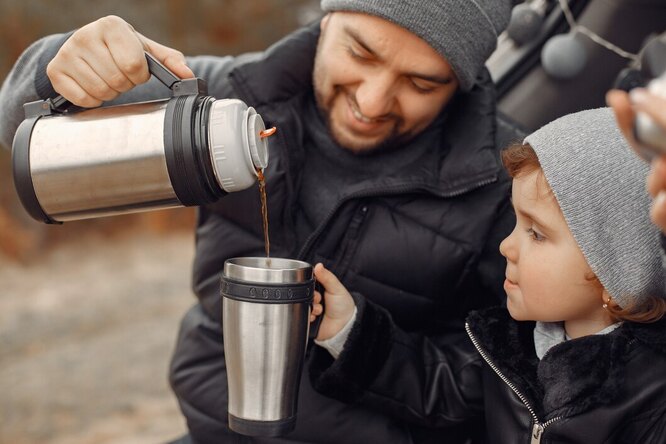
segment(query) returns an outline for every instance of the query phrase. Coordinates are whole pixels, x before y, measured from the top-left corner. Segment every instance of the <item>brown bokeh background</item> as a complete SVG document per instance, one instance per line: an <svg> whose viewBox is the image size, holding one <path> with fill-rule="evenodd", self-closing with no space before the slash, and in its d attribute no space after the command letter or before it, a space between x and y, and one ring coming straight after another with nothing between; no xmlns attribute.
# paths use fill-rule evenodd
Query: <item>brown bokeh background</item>
<svg viewBox="0 0 666 444"><path fill-rule="evenodd" d="M17 200L11 176L9 147L0 147L0 444L165 443L185 432L186 427L167 382L167 370L180 319L194 300L190 287L190 272L193 255L194 209L171 210L66 223L60 226L48 226L31 220ZM262 49L299 26L319 17L318 0L0 0L0 80L4 78L26 46L44 35L69 31L108 14L120 15L146 36L189 54L234 54Z"/></svg>
<svg viewBox="0 0 666 444"><path fill-rule="evenodd" d="M109 14L119 15L145 35L161 43L177 48L187 54L202 54L225 55L260 50L297 27L316 18L319 13L318 2L313 0L97 0L93 2L84 0L0 0L0 79L4 79L14 62L29 44L45 35L69 31ZM162 232L191 227L193 223L193 211L189 209L69 223L61 227L47 227L29 219L18 202L11 180L9 147L0 150L0 254L27 263L54 245L83 235L91 230L108 235L135 229Z"/></svg>

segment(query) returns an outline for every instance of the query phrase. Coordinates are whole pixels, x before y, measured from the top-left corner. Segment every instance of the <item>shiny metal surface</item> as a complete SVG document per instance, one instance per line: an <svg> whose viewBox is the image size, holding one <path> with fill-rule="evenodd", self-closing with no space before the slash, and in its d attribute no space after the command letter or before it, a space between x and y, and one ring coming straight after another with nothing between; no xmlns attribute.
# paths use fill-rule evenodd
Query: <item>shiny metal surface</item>
<svg viewBox="0 0 666 444"><path fill-rule="evenodd" d="M157 101L87 110L83 113L42 118L36 124L32 134L30 158L33 181L37 197L45 212L57 221L63 221L179 206L169 178L164 152L164 117L167 101Z"/></svg>
<svg viewBox="0 0 666 444"><path fill-rule="evenodd" d="M274 283L281 284L286 284L303 283L313 278L313 270L311 265L305 262L291 259L258 257L242 257L229 259L225 261L224 270L224 276L235 280L259 284L261 283L266 284Z"/></svg>
<svg viewBox="0 0 666 444"><path fill-rule="evenodd" d="M224 341L229 393L228 406L229 413L239 418L260 421L274 421L292 417L296 414L299 385L308 334L310 307L309 303L283 304L264 304L244 302L224 297L223 302L223 319Z"/></svg>

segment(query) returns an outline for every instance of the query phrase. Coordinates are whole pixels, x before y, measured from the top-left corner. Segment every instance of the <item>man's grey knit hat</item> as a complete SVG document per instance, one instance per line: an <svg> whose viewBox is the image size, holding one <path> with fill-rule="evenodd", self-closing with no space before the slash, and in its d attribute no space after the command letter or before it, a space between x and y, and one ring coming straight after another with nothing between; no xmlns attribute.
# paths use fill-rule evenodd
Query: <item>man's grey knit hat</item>
<svg viewBox="0 0 666 444"><path fill-rule="evenodd" d="M535 150L545 176L563 213L569 228L593 271L615 302L625 308L632 303L640 303L648 295L666 297L664 275L662 268L659 230L649 219L650 198L644 185L650 167L633 153L618 128L612 112L608 107L571 114L549 123L525 139Z"/></svg>
<svg viewBox="0 0 666 444"><path fill-rule="evenodd" d="M362 12L388 20L406 29L421 38L429 44L449 62L459 81L461 90L466 91L471 89L485 62L496 47L498 35L508 26L511 10L510 0L321 0L321 7L325 12L338 11Z"/></svg>

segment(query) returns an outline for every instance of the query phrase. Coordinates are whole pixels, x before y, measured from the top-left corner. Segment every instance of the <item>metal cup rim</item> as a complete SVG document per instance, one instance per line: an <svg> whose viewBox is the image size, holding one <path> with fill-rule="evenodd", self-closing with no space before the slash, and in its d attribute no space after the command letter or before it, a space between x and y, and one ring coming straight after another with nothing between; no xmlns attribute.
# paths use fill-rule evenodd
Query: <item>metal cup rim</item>
<svg viewBox="0 0 666 444"><path fill-rule="evenodd" d="M244 282L257 283L303 283L313 278L313 269L312 265L306 262L294 259L282 258L250 257L236 257L225 260L223 277ZM262 266L262 264L267 264L270 259L270 266Z"/></svg>

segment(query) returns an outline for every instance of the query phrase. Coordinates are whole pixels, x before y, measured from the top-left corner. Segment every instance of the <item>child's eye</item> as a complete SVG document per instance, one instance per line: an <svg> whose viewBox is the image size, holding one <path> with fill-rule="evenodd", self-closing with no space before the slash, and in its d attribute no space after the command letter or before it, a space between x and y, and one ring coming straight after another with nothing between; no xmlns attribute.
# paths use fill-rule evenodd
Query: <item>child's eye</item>
<svg viewBox="0 0 666 444"><path fill-rule="evenodd" d="M526 230L532 239L538 242L545 240L545 237L536 231L532 228L530 228Z"/></svg>

